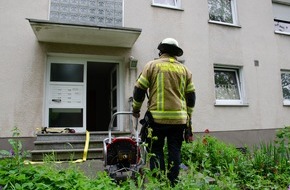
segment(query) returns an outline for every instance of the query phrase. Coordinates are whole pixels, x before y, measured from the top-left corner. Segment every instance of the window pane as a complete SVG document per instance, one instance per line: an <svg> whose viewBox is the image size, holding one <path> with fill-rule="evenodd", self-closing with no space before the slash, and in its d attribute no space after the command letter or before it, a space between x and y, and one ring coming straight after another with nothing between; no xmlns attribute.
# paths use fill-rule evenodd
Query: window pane
<svg viewBox="0 0 290 190"><path fill-rule="evenodd" d="M210 19L211 20L223 22L229 23L233 23L233 17L232 6L231 1L233 0L208 0L209 15Z"/></svg>
<svg viewBox="0 0 290 190"><path fill-rule="evenodd" d="M275 31L286 32L286 33L290 33L290 25L289 20L290 22L290 6L285 4L275 3L274 2L272 3L273 7L273 11L274 21Z"/></svg>
<svg viewBox="0 0 290 190"><path fill-rule="evenodd" d="M51 81L60 82L83 82L84 66L85 65L79 64L65 64L51 63L51 74L50 79Z"/></svg>
<svg viewBox="0 0 290 190"><path fill-rule="evenodd" d="M154 0L154 3L158 4L167 5L176 6L175 1L176 0Z"/></svg>
<svg viewBox="0 0 290 190"><path fill-rule="evenodd" d="M283 95L284 101L285 99L290 100L290 72L288 73L282 73L281 75L282 87Z"/></svg>
<svg viewBox="0 0 290 190"><path fill-rule="evenodd" d="M79 108L65 108L67 109L61 108L50 108L49 111L49 127L82 127L83 125L83 109Z"/></svg>
<svg viewBox="0 0 290 190"><path fill-rule="evenodd" d="M275 19L283 20L286 21L290 21L290 6L288 5L277 3L272 3L273 9L273 14Z"/></svg>
<svg viewBox="0 0 290 190"><path fill-rule="evenodd" d="M240 99L239 88L237 80L237 73L236 71L220 70L215 70L215 85L216 99L227 100L238 100Z"/></svg>

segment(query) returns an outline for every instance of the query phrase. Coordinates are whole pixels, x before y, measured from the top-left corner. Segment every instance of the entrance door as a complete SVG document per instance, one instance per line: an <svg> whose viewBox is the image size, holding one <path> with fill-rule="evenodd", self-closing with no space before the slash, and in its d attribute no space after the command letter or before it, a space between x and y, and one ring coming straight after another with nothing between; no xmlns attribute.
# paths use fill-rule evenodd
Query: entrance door
<svg viewBox="0 0 290 190"><path fill-rule="evenodd" d="M46 111L46 122L45 126L52 127L73 128L76 132L95 131L107 131L111 119L111 115L117 111L119 106L118 101L118 63L113 62L87 61L86 59L49 57L48 60L47 96ZM115 130L119 129L115 122Z"/></svg>
<svg viewBox="0 0 290 190"><path fill-rule="evenodd" d="M118 90L117 87L117 83L118 73L117 66L114 66L110 73L110 105L111 115L112 115L117 112L117 101L118 93L117 95ZM117 128L117 124L118 118L114 120L113 126L114 128L112 129L116 130Z"/></svg>
<svg viewBox="0 0 290 190"><path fill-rule="evenodd" d="M47 105L46 114L47 112L46 126L50 127L59 128L73 128L77 132L84 132L86 129L86 120L84 116L86 115L86 99L85 101L86 93L86 63L81 61L66 61L58 59L49 58L48 71L48 90Z"/></svg>

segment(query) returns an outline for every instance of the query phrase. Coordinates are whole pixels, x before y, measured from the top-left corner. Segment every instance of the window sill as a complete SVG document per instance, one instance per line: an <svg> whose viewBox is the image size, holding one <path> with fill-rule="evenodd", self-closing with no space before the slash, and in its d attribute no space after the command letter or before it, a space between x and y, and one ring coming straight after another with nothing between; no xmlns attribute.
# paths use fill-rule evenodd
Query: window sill
<svg viewBox="0 0 290 190"><path fill-rule="evenodd" d="M211 24L215 24L222 25L232 27L241 28L241 26L240 25L228 23L216 21L210 20L207 22Z"/></svg>
<svg viewBox="0 0 290 190"><path fill-rule="evenodd" d="M229 104L215 103L214 106L217 107L249 107L249 104Z"/></svg>
<svg viewBox="0 0 290 190"><path fill-rule="evenodd" d="M180 8L174 7L172 7L163 5L159 5L151 4L152 7L155 7L168 9L180 11L184 11L185 10Z"/></svg>
<svg viewBox="0 0 290 190"><path fill-rule="evenodd" d="M275 34L286 35L290 36L290 33L288 32L275 31L274 30Z"/></svg>
<svg viewBox="0 0 290 190"><path fill-rule="evenodd" d="M283 101L283 106L286 107L290 107L290 100L288 99L287 99Z"/></svg>

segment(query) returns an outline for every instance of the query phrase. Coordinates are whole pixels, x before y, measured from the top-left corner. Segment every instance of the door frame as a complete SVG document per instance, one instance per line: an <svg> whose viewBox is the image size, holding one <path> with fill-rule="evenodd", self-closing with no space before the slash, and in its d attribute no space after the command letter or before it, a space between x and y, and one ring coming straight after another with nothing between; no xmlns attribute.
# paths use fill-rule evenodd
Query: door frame
<svg viewBox="0 0 290 190"><path fill-rule="evenodd" d="M112 63L116 63L117 71L117 107L117 111L123 111L124 107L125 84L120 81L124 81L124 57L118 56L99 56L79 54L73 54L51 53L47 54L45 77L45 84L44 103L44 107L43 126L48 127L49 113L49 100L50 94L49 96L50 91L49 86L50 88L50 66L52 62L69 63L80 63L84 64L84 90L85 94L83 97L84 110L83 111L83 124L84 126L81 131L77 128L73 128L78 132L86 132L86 107L87 99L86 95L87 79L87 62L95 62ZM114 130L118 130L123 131L124 127L120 121L121 124Z"/></svg>

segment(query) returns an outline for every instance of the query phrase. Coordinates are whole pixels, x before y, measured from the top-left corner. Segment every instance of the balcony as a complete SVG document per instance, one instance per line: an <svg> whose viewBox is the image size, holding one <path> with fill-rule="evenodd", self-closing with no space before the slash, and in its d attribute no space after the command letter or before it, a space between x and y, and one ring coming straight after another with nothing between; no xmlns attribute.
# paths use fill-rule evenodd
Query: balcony
<svg viewBox="0 0 290 190"><path fill-rule="evenodd" d="M28 19L33 30L39 42L74 44L117 47L132 48L132 47L141 33L141 29L125 27L123 25L123 0L51 0L49 20Z"/></svg>

